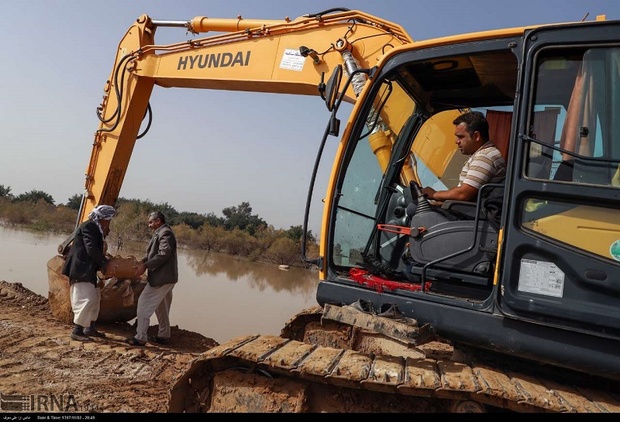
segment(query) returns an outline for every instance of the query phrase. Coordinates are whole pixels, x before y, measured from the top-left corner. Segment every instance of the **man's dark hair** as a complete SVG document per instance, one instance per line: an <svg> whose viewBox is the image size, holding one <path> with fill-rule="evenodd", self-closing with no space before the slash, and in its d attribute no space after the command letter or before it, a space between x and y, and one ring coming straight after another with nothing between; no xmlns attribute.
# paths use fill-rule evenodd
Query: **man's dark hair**
<svg viewBox="0 0 620 422"><path fill-rule="evenodd" d="M471 136L476 131L480 132L481 137L485 142L489 140L489 125L483 113L476 111L472 111L474 112L469 112L459 115L453 122L454 125L458 125L464 122L467 127L467 131Z"/></svg>
<svg viewBox="0 0 620 422"><path fill-rule="evenodd" d="M159 211L154 211L149 214L149 219L157 219L161 220L162 224L166 224L166 220L164 214Z"/></svg>

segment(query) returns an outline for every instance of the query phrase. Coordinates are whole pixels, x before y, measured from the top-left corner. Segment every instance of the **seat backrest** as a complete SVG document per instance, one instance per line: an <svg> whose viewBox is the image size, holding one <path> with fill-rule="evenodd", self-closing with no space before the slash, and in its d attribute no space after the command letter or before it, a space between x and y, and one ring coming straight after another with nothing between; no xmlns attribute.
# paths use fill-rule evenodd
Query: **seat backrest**
<svg viewBox="0 0 620 422"><path fill-rule="evenodd" d="M501 217L503 209L504 184L500 186L494 186L489 188L487 194L482 197L482 210L490 224L495 230L499 230Z"/></svg>

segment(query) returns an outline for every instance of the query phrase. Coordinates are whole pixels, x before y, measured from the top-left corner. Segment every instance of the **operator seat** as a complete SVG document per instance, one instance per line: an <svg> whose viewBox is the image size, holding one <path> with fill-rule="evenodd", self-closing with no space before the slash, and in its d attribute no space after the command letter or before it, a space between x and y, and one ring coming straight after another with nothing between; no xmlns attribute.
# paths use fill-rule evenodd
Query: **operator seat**
<svg viewBox="0 0 620 422"><path fill-rule="evenodd" d="M418 203L415 214L410 219L411 234L409 244L409 253L413 262L409 269L412 274L423 276L445 273L452 279L460 279L460 281L486 285L489 281L492 274L498 246L498 233L504 184L488 184L482 187L477 203L460 201L444 204L440 210L431 206L417 184L412 188L417 190ZM475 210L480 210L477 219ZM483 189L489 194L483 196Z"/></svg>

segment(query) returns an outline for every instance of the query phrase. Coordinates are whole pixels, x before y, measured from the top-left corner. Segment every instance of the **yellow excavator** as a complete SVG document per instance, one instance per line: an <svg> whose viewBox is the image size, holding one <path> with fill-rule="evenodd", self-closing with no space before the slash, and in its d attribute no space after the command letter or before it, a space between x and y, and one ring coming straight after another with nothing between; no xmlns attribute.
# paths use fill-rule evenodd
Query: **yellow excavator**
<svg viewBox="0 0 620 422"><path fill-rule="evenodd" d="M597 20L501 29L414 42L400 26L359 11L337 8L280 21L197 17L189 21L169 21L140 16L122 38L98 113L101 121L94 140L78 224L96 204L116 204L135 142L150 116L150 96L154 87L216 89L320 96L330 114L319 147L304 217L306 231L316 172L328 137L339 136L339 145L325 192L319 258L303 258L319 267L317 306L292 317L279 336L251 335L233 339L204 353L178 378L170 394L170 412L224 412L239 408L249 412L317 412L336 409L343 412L620 412L620 192L620 21ZM489 122L491 138L508 164L504 182L484 185L473 202L445 201L440 207L428 201L421 188L449 189L457 185L465 158L454 144L454 117L468 110L482 111ZM209 32L214 35L158 46L154 36L159 27L177 27L196 35ZM338 114L343 101L354 104L343 128ZM70 248L71 237L58 248L61 257Z"/></svg>

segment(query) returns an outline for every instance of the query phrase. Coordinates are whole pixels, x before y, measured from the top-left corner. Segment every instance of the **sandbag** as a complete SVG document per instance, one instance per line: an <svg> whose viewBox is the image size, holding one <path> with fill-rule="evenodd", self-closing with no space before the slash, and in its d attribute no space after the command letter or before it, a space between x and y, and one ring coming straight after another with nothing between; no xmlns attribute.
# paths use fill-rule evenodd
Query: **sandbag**
<svg viewBox="0 0 620 422"><path fill-rule="evenodd" d="M114 272L121 275L131 274L131 277L120 277L104 276L105 280L99 283L101 298L98 322L126 322L135 318L137 313L137 303L140 295L146 285L146 281L141 278L137 280L134 275L137 262L134 257L126 258L117 257L112 259L113 266L109 268L108 272ZM72 323L73 317L69 294L70 286L68 278L61 273L64 257L57 255L48 261L47 265L49 286L48 300L52 314L56 319L66 323Z"/></svg>
<svg viewBox="0 0 620 422"><path fill-rule="evenodd" d="M139 262L134 256L126 257L117 256L111 258L108 263L106 267L106 271L102 273L103 278L109 278L114 277L118 279L136 279L135 274Z"/></svg>

